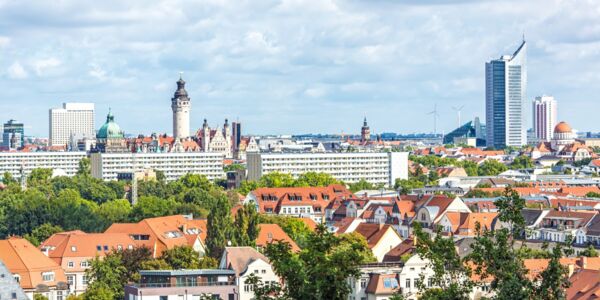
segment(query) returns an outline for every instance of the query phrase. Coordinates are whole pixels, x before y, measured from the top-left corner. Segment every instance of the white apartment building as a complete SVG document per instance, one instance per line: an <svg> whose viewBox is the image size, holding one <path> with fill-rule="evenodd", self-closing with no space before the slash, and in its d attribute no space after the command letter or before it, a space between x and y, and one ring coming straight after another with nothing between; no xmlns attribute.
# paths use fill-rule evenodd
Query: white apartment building
<svg viewBox="0 0 600 300"><path fill-rule="evenodd" d="M533 102L533 106L532 110L533 114L533 126L535 137L537 141L551 141L553 137L553 131L557 123L557 103L553 96L537 96Z"/></svg>
<svg viewBox="0 0 600 300"><path fill-rule="evenodd" d="M33 169L40 168L45 168L52 169L56 175L57 174L68 176L74 176L79 168L79 163L82 158L86 157L86 152L0 152L0 174L7 172L16 178L20 178L21 168L26 176L30 174Z"/></svg>
<svg viewBox="0 0 600 300"><path fill-rule="evenodd" d="M175 180L189 173L205 175L208 179L212 180L224 177L223 166L223 153L187 152L179 153L171 152L169 153L93 153L90 155L92 176L105 180L116 180L119 173L132 172L138 170L150 169L164 172L167 181Z"/></svg>
<svg viewBox="0 0 600 300"><path fill-rule="evenodd" d="M358 182L362 179L373 184L384 184L392 187L396 179L408 179L408 152L380 152L378 153L247 153L248 180L258 180L263 175L274 172L289 173L295 178L306 172L321 172L329 174L335 178L346 183Z"/></svg>
<svg viewBox="0 0 600 300"><path fill-rule="evenodd" d="M63 103L63 107L50 109L49 114L49 146L61 146L66 145L70 142L71 136L90 138L95 137L94 110L94 103Z"/></svg>

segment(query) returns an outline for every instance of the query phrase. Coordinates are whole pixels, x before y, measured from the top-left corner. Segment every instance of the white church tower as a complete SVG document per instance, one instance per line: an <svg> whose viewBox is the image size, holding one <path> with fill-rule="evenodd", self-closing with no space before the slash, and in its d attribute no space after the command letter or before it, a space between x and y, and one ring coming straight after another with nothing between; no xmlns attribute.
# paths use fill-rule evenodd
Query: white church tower
<svg viewBox="0 0 600 300"><path fill-rule="evenodd" d="M190 136L190 121L189 117L191 106L190 99L185 88L185 82L182 78L180 73L180 78L177 82L177 89L172 99L173 123L173 135L175 139L179 139L186 138Z"/></svg>

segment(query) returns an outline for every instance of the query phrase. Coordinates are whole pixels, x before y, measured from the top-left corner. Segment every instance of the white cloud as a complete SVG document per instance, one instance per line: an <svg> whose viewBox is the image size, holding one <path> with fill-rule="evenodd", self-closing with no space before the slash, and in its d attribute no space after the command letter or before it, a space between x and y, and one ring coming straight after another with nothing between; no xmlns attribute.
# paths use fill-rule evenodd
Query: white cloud
<svg viewBox="0 0 600 300"><path fill-rule="evenodd" d="M9 37L0 36L0 48L2 48L8 46L10 44L11 40Z"/></svg>
<svg viewBox="0 0 600 300"><path fill-rule="evenodd" d="M106 71L101 68L98 64L93 63L88 66L92 69L89 69L88 71L88 75L101 81L103 81L107 79Z"/></svg>
<svg viewBox="0 0 600 300"><path fill-rule="evenodd" d="M61 65L62 63L59 59L52 57L48 58L35 60L31 62L31 65L33 69L38 76L42 76L49 70L53 68L55 68Z"/></svg>
<svg viewBox="0 0 600 300"><path fill-rule="evenodd" d="M13 79L23 79L28 77L28 73L27 72L21 64L17 61L10 66L8 68L7 73L8 71L8 76Z"/></svg>

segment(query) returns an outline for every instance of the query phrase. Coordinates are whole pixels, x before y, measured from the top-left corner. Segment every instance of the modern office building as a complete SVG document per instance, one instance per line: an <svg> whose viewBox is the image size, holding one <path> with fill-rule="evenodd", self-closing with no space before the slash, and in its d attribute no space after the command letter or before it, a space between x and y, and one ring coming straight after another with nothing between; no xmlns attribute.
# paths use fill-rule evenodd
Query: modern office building
<svg viewBox="0 0 600 300"><path fill-rule="evenodd" d="M66 146L70 141L72 136L79 136L83 138L93 138L95 130L94 119L94 103L63 103L63 107L50 109L49 114L49 146Z"/></svg>
<svg viewBox="0 0 600 300"><path fill-rule="evenodd" d="M234 122L232 122L232 129L233 147L233 151L235 152L239 150L239 146L241 142L241 123L238 121Z"/></svg>
<svg viewBox="0 0 600 300"><path fill-rule="evenodd" d="M16 122L16 121L12 119L3 124L2 141L2 146L9 149L18 149L24 145L24 124Z"/></svg>
<svg viewBox="0 0 600 300"><path fill-rule="evenodd" d="M181 177L189 173L205 175L210 180L224 178L223 165L223 154L219 153L193 152L168 152L166 153L93 153L90 155L91 163L91 172L93 177L105 180L117 180L119 173L129 173L142 170L149 169L157 171L162 171L168 181L176 180Z"/></svg>
<svg viewBox="0 0 600 300"><path fill-rule="evenodd" d="M248 180L258 180L263 175L274 172L289 173L295 178L306 172L321 172L329 174L335 178L346 183L354 183L363 179L373 184L384 184L388 186L393 186L396 179L408 179L408 152L394 152L344 153L247 153Z"/></svg>
<svg viewBox="0 0 600 300"><path fill-rule="evenodd" d="M185 89L185 82L181 77L177 82L177 89L171 101L171 105L173 113L173 137L176 139L186 138L190 136L190 121L189 116L191 108L191 102L187 92Z"/></svg>
<svg viewBox="0 0 600 300"><path fill-rule="evenodd" d="M526 56L526 43L524 39L521 44L515 52L511 55L505 55L498 59L492 60L486 63L486 105L487 147L502 148L506 146L520 146L525 145L527 141L525 121L525 106L527 79Z"/></svg>
<svg viewBox="0 0 600 300"><path fill-rule="evenodd" d="M32 170L38 168L47 168L52 169L55 175L74 176L79 168L79 163L82 158L86 157L86 152L0 152L0 174L3 174L8 171L14 178L21 178L21 168L26 176L31 173Z"/></svg>
<svg viewBox="0 0 600 300"><path fill-rule="evenodd" d="M536 141L551 141L553 136L553 131L557 123L557 103L553 96L537 96L533 102L532 113L533 111L533 128Z"/></svg>

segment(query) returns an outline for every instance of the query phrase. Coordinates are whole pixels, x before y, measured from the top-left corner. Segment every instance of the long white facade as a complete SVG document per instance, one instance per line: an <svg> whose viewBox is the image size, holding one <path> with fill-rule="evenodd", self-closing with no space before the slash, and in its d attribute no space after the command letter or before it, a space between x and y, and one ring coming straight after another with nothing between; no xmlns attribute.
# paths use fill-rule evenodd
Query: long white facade
<svg viewBox="0 0 600 300"><path fill-rule="evenodd" d="M86 157L86 152L0 152L0 174L7 172L16 178L20 178L21 168L23 168L24 175L29 175L33 169L40 168L46 168L54 170L56 174L62 174L68 176L74 176L79 168L79 163L82 158Z"/></svg>
<svg viewBox="0 0 600 300"><path fill-rule="evenodd" d="M164 172L167 181L175 180L189 173L205 175L208 179L212 180L224 177L223 166L223 155L219 153L191 152L184 152L182 153L92 153L90 157L91 161L91 168L92 176L105 180L116 180L119 173L124 173L146 169L151 169Z"/></svg>
<svg viewBox="0 0 600 300"><path fill-rule="evenodd" d="M533 114L533 127L536 139L539 141L551 141L553 136L553 130L557 123L557 104L555 99L551 96L540 96L535 98L533 102L533 106L532 110Z"/></svg>
<svg viewBox="0 0 600 300"><path fill-rule="evenodd" d="M486 114L487 146L490 147L502 148L506 146L521 146L527 144L527 139L525 121L525 106L527 79L526 56L526 44L524 40L519 48L511 55L505 55L500 58L486 63Z"/></svg>
<svg viewBox="0 0 600 300"><path fill-rule="evenodd" d="M396 179L408 179L408 152L381 152L379 153L247 153L248 180L258 180L263 175L274 172L289 173L295 178L306 172L321 172L329 174L335 178L346 183L358 182L362 179L373 184L393 185Z"/></svg>
<svg viewBox="0 0 600 300"><path fill-rule="evenodd" d="M52 146L63 146L68 144L72 136L75 136L81 138L92 138L95 136L94 121L94 103L63 103L63 107L50 109L49 114L49 144Z"/></svg>

